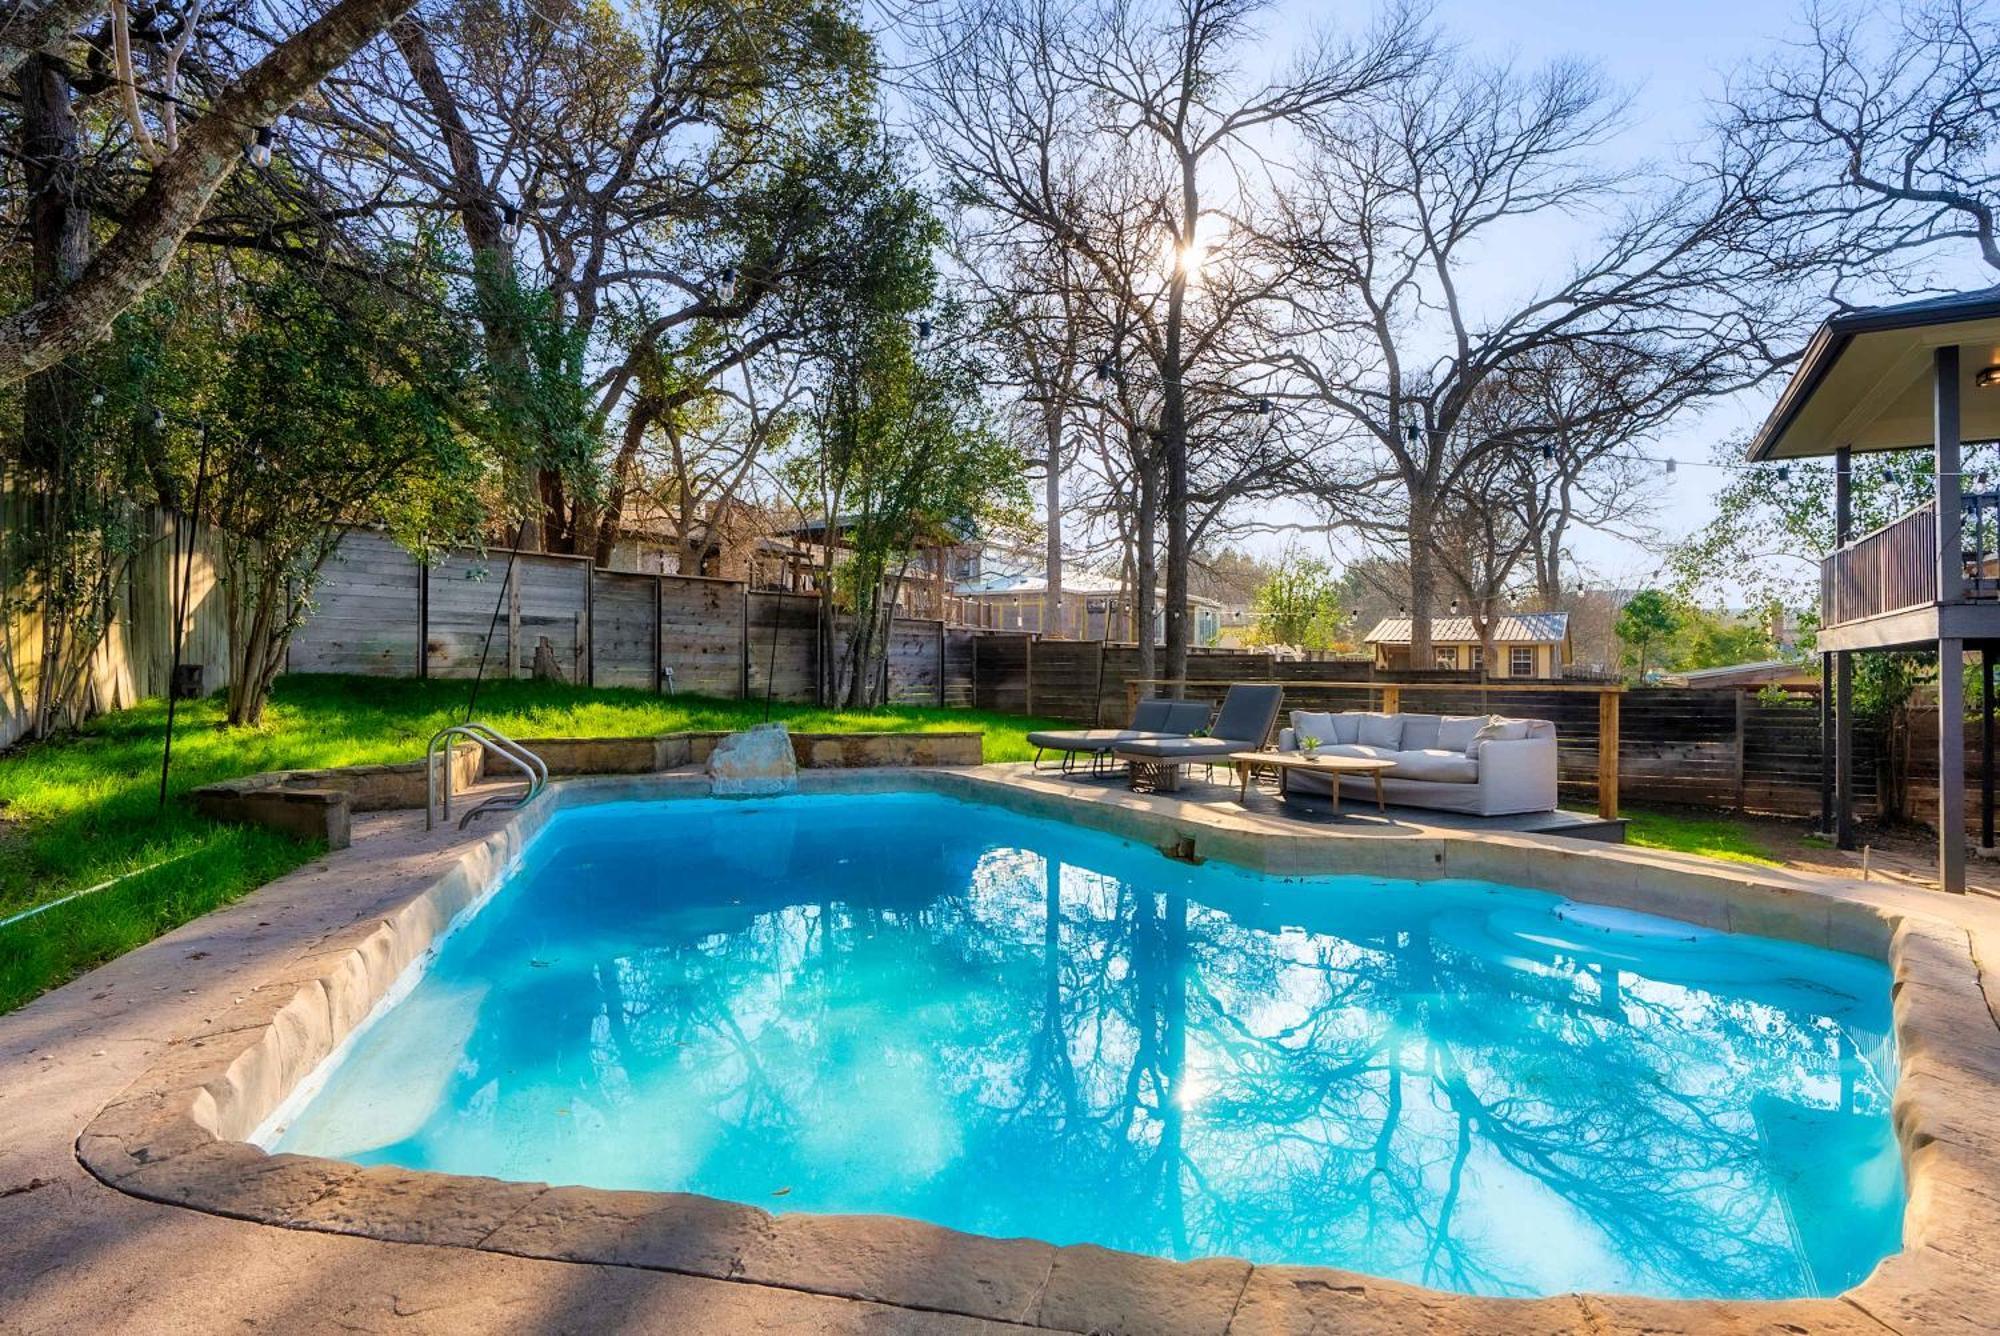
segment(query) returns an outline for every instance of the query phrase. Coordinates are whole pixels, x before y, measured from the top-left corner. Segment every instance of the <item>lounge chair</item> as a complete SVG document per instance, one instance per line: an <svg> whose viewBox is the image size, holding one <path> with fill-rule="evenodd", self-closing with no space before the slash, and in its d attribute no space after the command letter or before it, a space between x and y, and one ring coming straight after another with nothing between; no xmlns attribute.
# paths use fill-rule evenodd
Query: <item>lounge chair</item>
<svg viewBox="0 0 2000 1336"><path fill-rule="evenodd" d="M1229 688L1207 737L1147 739L1115 745L1114 757L1131 765L1133 786L1149 785L1156 791L1170 791L1177 787L1179 767L1192 764L1209 766L1226 761L1233 752L1262 749L1276 722L1282 701L1282 686L1255 686L1238 684Z"/></svg>
<svg viewBox="0 0 2000 1336"><path fill-rule="evenodd" d="M1037 748L1033 766L1040 770L1043 751L1061 753L1060 770L1064 774L1073 773L1078 755L1090 757L1090 774L1103 774L1112 751L1123 743L1188 737L1208 724L1209 707L1202 702L1154 698L1137 702L1129 727L1120 729L1056 730L1030 732L1026 740Z"/></svg>

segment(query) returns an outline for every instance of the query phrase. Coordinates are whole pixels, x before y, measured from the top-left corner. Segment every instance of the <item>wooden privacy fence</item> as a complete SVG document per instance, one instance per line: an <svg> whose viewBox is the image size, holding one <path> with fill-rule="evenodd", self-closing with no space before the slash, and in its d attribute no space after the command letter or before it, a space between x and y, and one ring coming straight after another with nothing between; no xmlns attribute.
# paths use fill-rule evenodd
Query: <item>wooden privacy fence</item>
<svg viewBox="0 0 2000 1336"><path fill-rule="evenodd" d="M721 697L764 697L796 702L814 699L825 633L820 602L813 596L751 590L741 582L694 576L636 574L597 569L588 558L545 553L456 551L423 563L381 533L356 529L345 536L315 590L313 612L289 645L288 671L451 678L487 675L522 677L551 673L574 684L688 692ZM934 620L896 619L887 652L889 700L936 705L971 696L969 677L954 690L947 661L970 665L967 654L951 654L944 624Z"/></svg>
<svg viewBox="0 0 2000 1336"><path fill-rule="evenodd" d="M92 658L87 708L91 712L113 711L167 692L173 649L173 608L186 577L189 598L185 661L204 665L204 689L227 686L230 662L227 613L219 584L220 546L206 524L196 525L190 562L188 521L177 513L156 507L137 507L132 513L135 541L113 595L110 627ZM8 567L13 528L32 522L32 499L12 493L0 495L0 748L16 740L27 731L41 672L42 626L22 573Z"/></svg>

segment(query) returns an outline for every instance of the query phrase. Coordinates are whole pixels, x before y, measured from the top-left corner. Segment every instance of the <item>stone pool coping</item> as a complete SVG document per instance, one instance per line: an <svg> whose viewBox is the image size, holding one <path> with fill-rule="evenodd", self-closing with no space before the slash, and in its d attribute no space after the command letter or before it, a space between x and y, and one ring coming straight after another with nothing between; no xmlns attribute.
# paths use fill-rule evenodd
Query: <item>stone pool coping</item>
<svg viewBox="0 0 2000 1336"><path fill-rule="evenodd" d="M2000 1090L2000 1030L1982 984L1983 934L1940 895L1915 910L1848 883L1611 846L1400 825L1372 834L1298 825L1218 803L1142 795L1036 776L1017 766L968 770L813 774L804 786L817 791L926 790L1050 816L1161 846L1192 838L1196 853L1271 872L1494 879L1706 924L1858 952L1889 963L1901 1067L1893 1109L1909 1190L1902 1249L1840 1298L1705 1303L1577 1294L1530 1300L1471 1298L1325 1268L1253 1265L1232 1258L1180 1263L1093 1247L986 1238L892 1217L776 1215L745 1205L690 1195L610 1191L376 1168L308 1156L269 1154L245 1140L359 1023L560 807L629 797L701 794L706 783L690 776L567 780L459 857L443 877L387 915L343 930L175 1045L83 1130L77 1156L97 1178L135 1196L278 1226L555 1260L638 1267L867 1300L925 1311L1061 1329L1146 1332L1340 1328L1508 1331L1991 1330L2000 1308L2000 1132L1989 1126Z"/></svg>

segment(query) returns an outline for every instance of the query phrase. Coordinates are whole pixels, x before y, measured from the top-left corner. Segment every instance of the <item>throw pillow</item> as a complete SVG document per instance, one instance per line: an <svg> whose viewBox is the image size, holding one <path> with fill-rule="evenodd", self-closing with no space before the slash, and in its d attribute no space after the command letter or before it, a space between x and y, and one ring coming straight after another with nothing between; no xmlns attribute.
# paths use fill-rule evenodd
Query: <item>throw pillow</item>
<svg viewBox="0 0 2000 1336"><path fill-rule="evenodd" d="M1487 741L1507 741L1524 739L1527 735L1527 725L1525 721L1504 719L1494 715L1482 726L1466 749L1467 755L1476 757L1480 745Z"/></svg>

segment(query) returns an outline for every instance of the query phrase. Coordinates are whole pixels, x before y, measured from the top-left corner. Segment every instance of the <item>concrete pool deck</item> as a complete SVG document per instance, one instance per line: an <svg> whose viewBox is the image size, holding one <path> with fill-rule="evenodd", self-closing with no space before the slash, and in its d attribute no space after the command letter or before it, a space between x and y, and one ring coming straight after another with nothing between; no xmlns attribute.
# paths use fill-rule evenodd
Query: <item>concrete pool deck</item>
<svg viewBox="0 0 2000 1336"><path fill-rule="evenodd" d="M2000 1041L1985 963L2000 949L2000 903L1540 837L1471 835L1405 820L1336 828L1238 808L1217 790L1147 797L998 766L969 771L832 775L828 788L918 786L1070 819L1158 844L1191 837L1196 852L1281 872L1323 870L1490 878L1888 957L1896 970L1902 1067L1895 1109L1913 1189L1903 1250L1841 1299L1699 1304L1571 1295L1531 1301L1472 1299L1324 1269L1214 1261L1184 1265L1087 1248L977 1238L900 1220L779 1215L699 1198L561 1188L378 1170L262 1151L236 1142L363 1012L524 832L425 833L413 812L358 817L354 844L0 1019L0 1331L376 1328L645 1330L1560 1331L1993 1331L2000 1308L2000 1101ZM690 780L586 780L556 786L554 800L688 789Z"/></svg>

